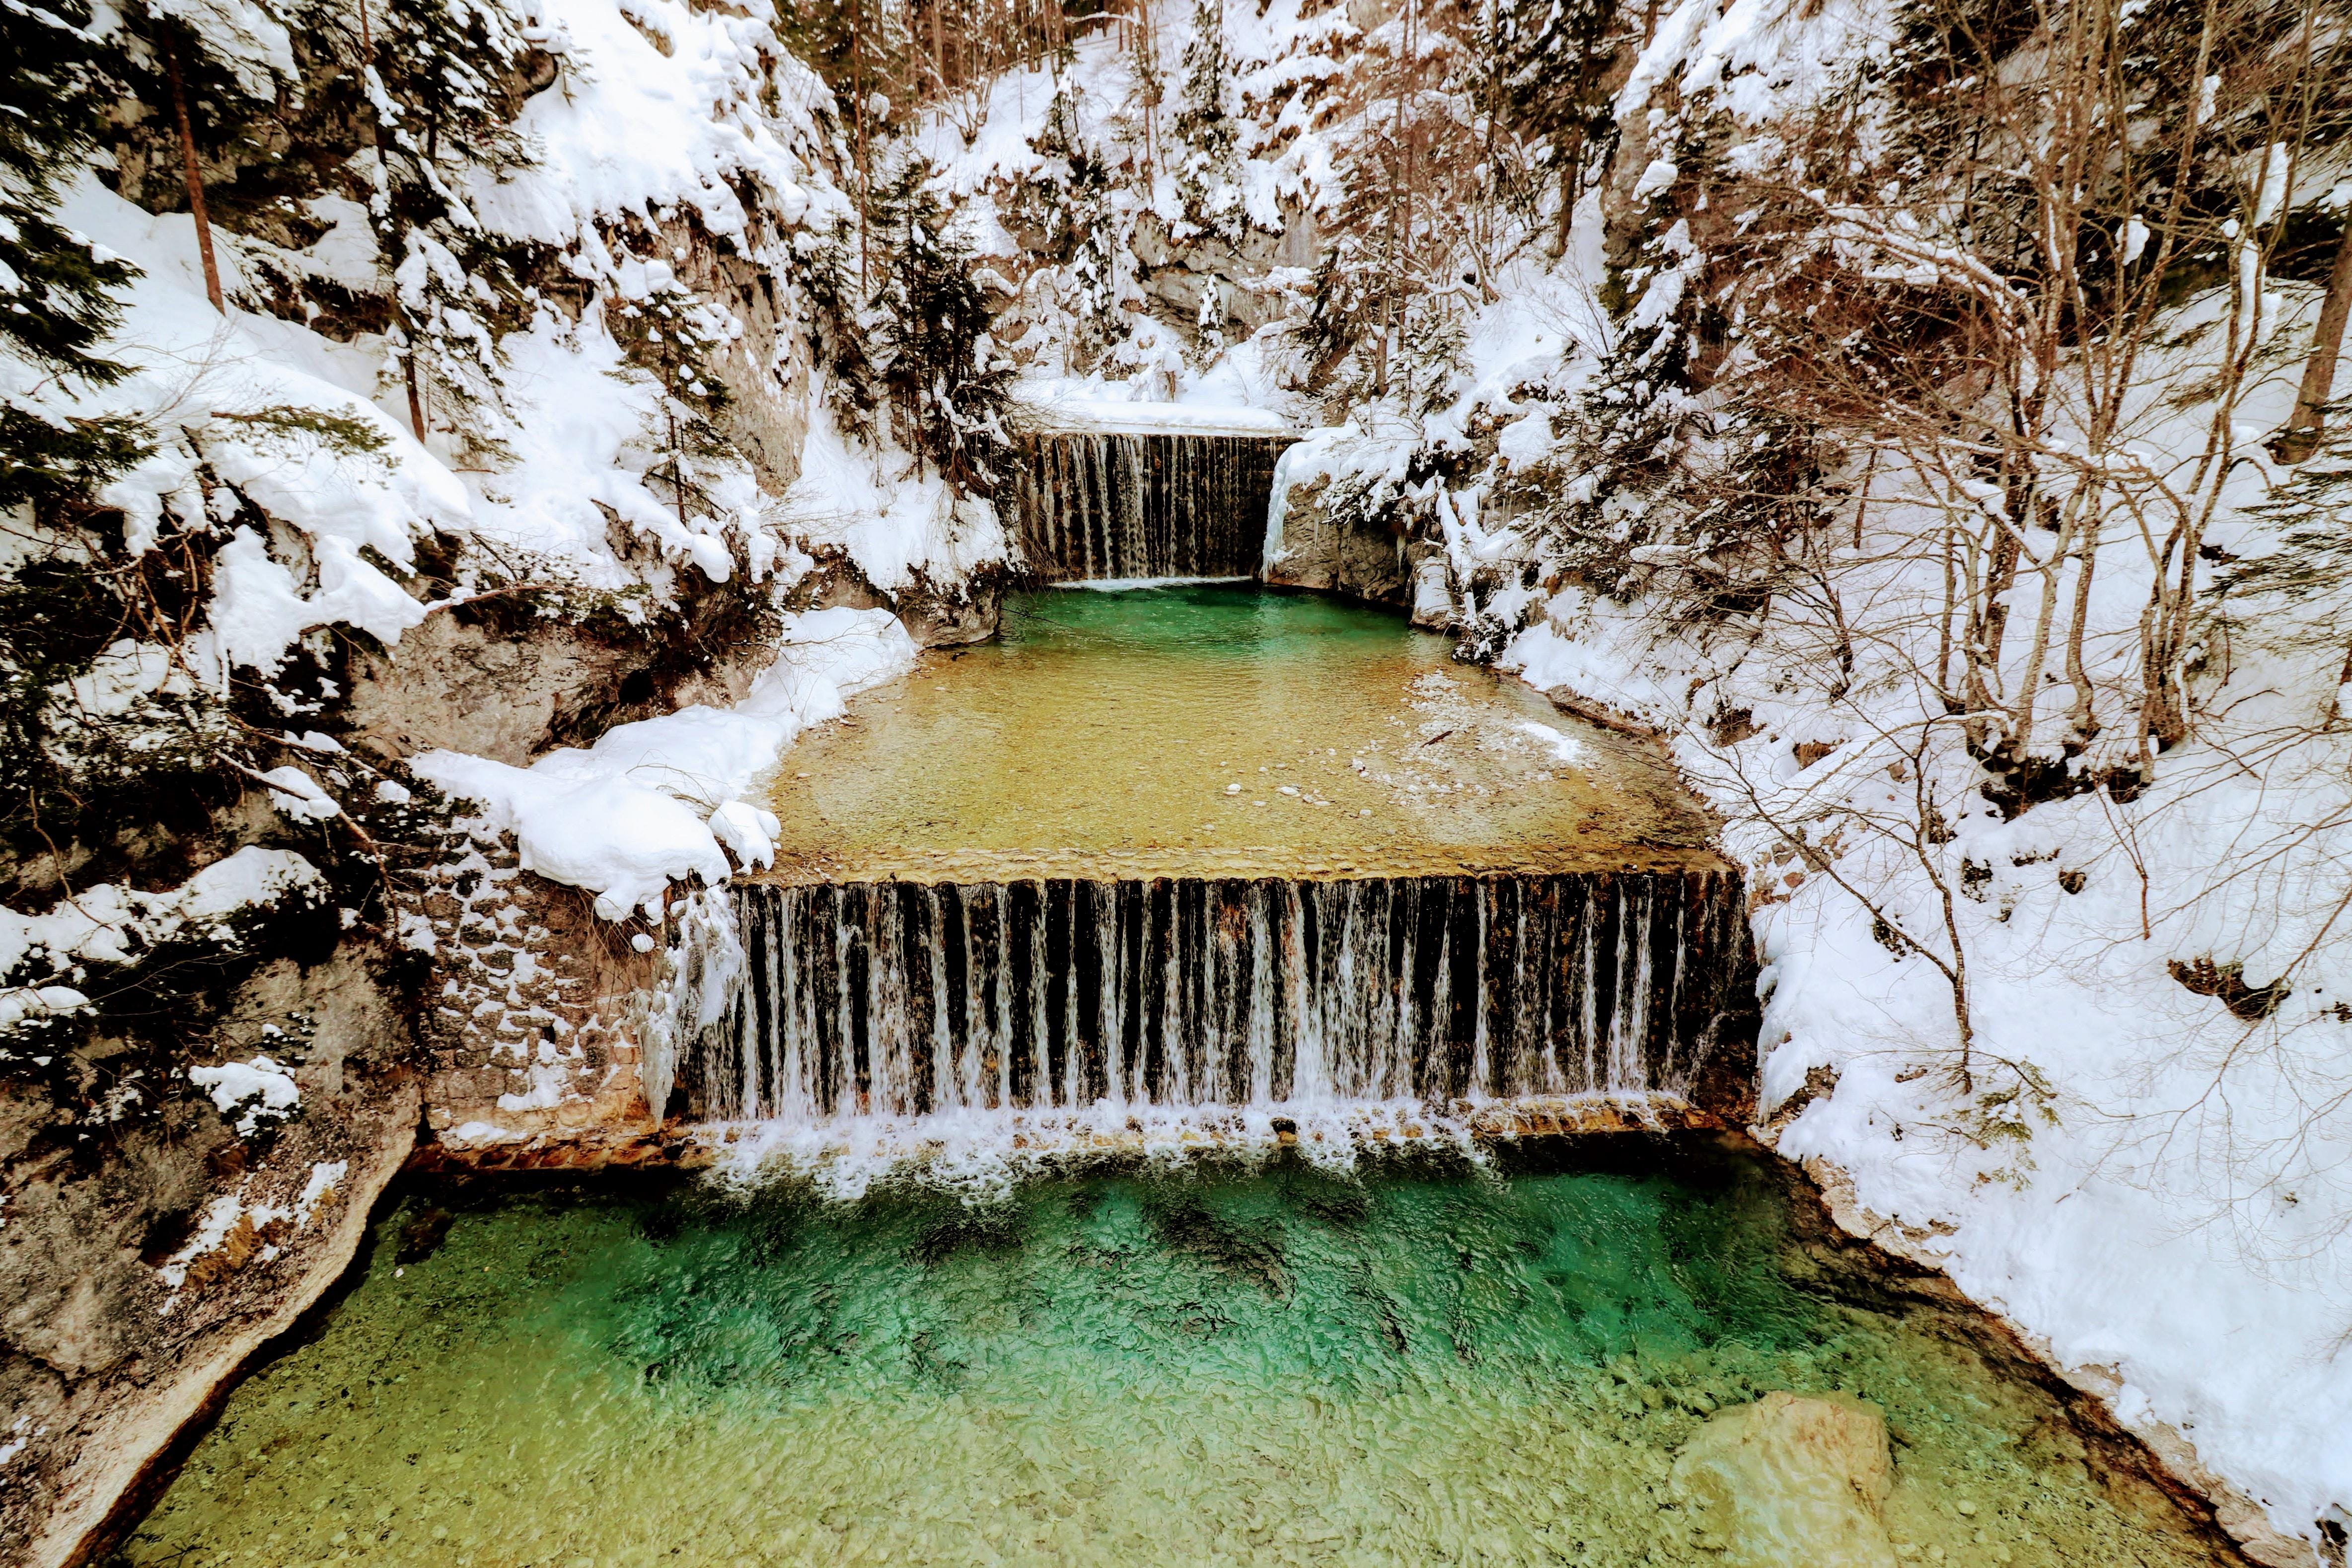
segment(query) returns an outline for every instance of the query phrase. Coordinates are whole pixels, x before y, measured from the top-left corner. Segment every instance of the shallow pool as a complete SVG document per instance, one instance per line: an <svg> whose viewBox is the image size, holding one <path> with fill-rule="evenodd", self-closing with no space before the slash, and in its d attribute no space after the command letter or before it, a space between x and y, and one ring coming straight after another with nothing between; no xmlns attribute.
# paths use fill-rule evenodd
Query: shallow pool
<svg viewBox="0 0 2352 1568"><path fill-rule="evenodd" d="M312 1340L243 1385L122 1555L129 1563L564 1565L843 1563L1712 1563L1669 1470L1709 1412L1776 1390L1846 1390L1884 1410L1895 1456L1886 1531L1905 1563L2167 1564L2209 1559L2104 1493L2052 1404L1927 1325L1843 1306L1817 1286L1761 1165L1715 1153L1651 1173L1369 1165L1355 1178L1298 1165L1155 1174L1139 1168L1034 1183L996 1208L907 1190L832 1205L787 1189L738 1201L704 1188L580 1190L479 1197L436 1219L424 1194L378 1226L358 1285Z"/></svg>
<svg viewBox="0 0 2352 1568"><path fill-rule="evenodd" d="M1559 710L1522 682L1452 661L1449 639L1411 630L1396 613L1316 595L1265 592L1246 585L1197 585L1115 592L1062 588L1010 596L997 641L925 656L913 673L854 700L848 718L801 741L785 757L771 791L782 827L777 874L794 880L1003 880L1034 876L1402 876L1477 871L1670 869L1713 864L1708 823L1659 757Z"/></svg>

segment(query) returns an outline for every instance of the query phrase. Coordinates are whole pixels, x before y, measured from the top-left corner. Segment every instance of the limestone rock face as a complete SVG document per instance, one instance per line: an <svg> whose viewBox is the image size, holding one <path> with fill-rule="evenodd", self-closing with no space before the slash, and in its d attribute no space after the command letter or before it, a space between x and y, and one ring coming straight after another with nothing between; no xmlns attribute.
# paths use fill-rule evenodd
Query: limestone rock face
<svg viewBox="0 0 2352 1568"><path fill-rule="evenodd" d="M1321 247L1311 215L1288 212L1282 234L1248 226L1232 244L1213 236L1191 236L1180 242L1171 237L1163 220L1149 213L1138 219L1131 245L1139 268L1138 283L1154 314L1190 339L1202 324L1205 300L1209 322L1234 337L1245 336L1280 315L1287 303L1283 288L1270 276L1278 268L1309 267L1319 258Z"/></svg>
<svg viewBox="0 0 2352 1568"><path fill-rule="evenodd" d="M1334 514L1322 504L1328 482L1318 480L1292 488L1286 507L1281 552L1265 574L1272 584L1325 590L1375 603L1406 606L1412 605L1414 563L1432 547L1408 538L1402 531L1376 530Z"/></svg>
<svg viewBox="0 0 2352 1568"><path fill-rule="evenodd" d="M935 585L919 571L913 581L891 595L889 606L899 617L910 637L923 647L960 647L988 640L998 633L1004 581L995 569L983 569L963 583L944 587Z"/></svg>
<svg viewBox="0 0 2352 1568"><path fill-rule="evenodd" d="M1691 1505L1705 1544L1727 1550L1726 1562L1738 1568L1895 1568L1897 1561L1882 1522L1881 1510L1893 1484L1893 1466L1883 1417L1874 1405L1843 1394L1807 1396L1775 1391L1754 1405L1722 1411L1710 1419L1675 1462L1674 1479Z"/></svg>
<svg viewBox="0 0 2352 1568"><path fill-rule="evenodd" d="M0 1229L0 1405L15 1426L0 1501L0 1563L53 1568L89 1561L112 1540L124 1491L206 1410L216 1388L297 1320L341 1275L362 1241L371 1207L408 1156L420 1114L418 1085L400 1065L409 1047L396 997L361 957L348 949L307 970L284 958L265 964L235 991L221 1014L250 1051L254 1019L313 1018L316 1033L294 1051L278 1048L300 1088L300 1112L265 1136L244 1140L199 1096L176 1097L154 1119L80 1117L18 1080L0 1088L0 1188L7 1194L7 1224ZM225 1045L191 1025L190 1054L226 1054ZM112 1041L83 1047L102 1061Z"/></svg>

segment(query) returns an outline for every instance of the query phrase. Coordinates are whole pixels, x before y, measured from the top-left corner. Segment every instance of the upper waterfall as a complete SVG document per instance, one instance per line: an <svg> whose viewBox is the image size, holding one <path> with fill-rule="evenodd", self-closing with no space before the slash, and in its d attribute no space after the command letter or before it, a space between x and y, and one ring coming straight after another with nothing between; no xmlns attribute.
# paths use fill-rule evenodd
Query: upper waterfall
<svg viewBox="0 0 2352 1568"><path fill-rule="evenodd" d="M1020 442L1014 509L1021 547L1032 572L1045 581L1250 577L1259 567L1276 462L1288 437L1123 430L1029 435Z"/></svg>

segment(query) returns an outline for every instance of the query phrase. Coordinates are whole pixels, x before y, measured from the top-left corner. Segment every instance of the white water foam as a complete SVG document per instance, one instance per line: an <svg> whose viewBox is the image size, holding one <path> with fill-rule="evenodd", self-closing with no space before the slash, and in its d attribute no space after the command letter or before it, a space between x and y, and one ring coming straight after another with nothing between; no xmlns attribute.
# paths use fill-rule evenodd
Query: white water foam
<svg viewBox="0 0 2352 1568"><path fill-rule="evenodd" d="M1079 1110L954 1110L911 1117L864 1116L705 1122L688 1131L712 1178L726 1186L749 1191L786 1180L805 1180L829 1199L854 1201L880 1183L904 1181L956 1191L972 1203L1000 1199L1024 1180L1088 1163L1139 1159L1151 1167L1173 1167L1208 1157L1259 1163L1288 1150L1323 1169L1351 1170L1368 1155L1398 1149L1444 1150L1476 1166L1486 1164L1486 1145L1501 1138L1576 1132L1670 1131L1707 1123L1673 1095L1596 1095L1461 1101L1443 1108L1411 1100L1295 1102L1177 1108L1102 1102Z"/></svg>
<svg viewBox="0 0 2352 1568"><path fill-rule="evenodd" d="M1252 583L1255 579L1246 575L1224 575L1221 576L1182 576L1112 578L1069 580L1048 583L1045 586L1055 589L1103 592L1120 592L1199 585L1227 585Z"/></svg>

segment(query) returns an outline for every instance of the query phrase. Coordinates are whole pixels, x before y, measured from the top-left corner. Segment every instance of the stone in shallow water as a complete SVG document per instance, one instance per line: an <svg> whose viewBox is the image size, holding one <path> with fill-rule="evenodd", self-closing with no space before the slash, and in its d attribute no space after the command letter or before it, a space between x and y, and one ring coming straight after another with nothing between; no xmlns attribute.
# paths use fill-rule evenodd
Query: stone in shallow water
<svg viewBox="0 0 2352 1568"><path fill-rule="evenodd" d="M1896 1559L1880 1517L1894 1478L1884 1419L1875 1406L1849 1395L1771 1393L1756 1404L1722 1411L1710 1419L1675 1461L1674 1474L1707 1545L1727 1548L1727 1563L1748 1568L1895 1568Z"/></svg>

